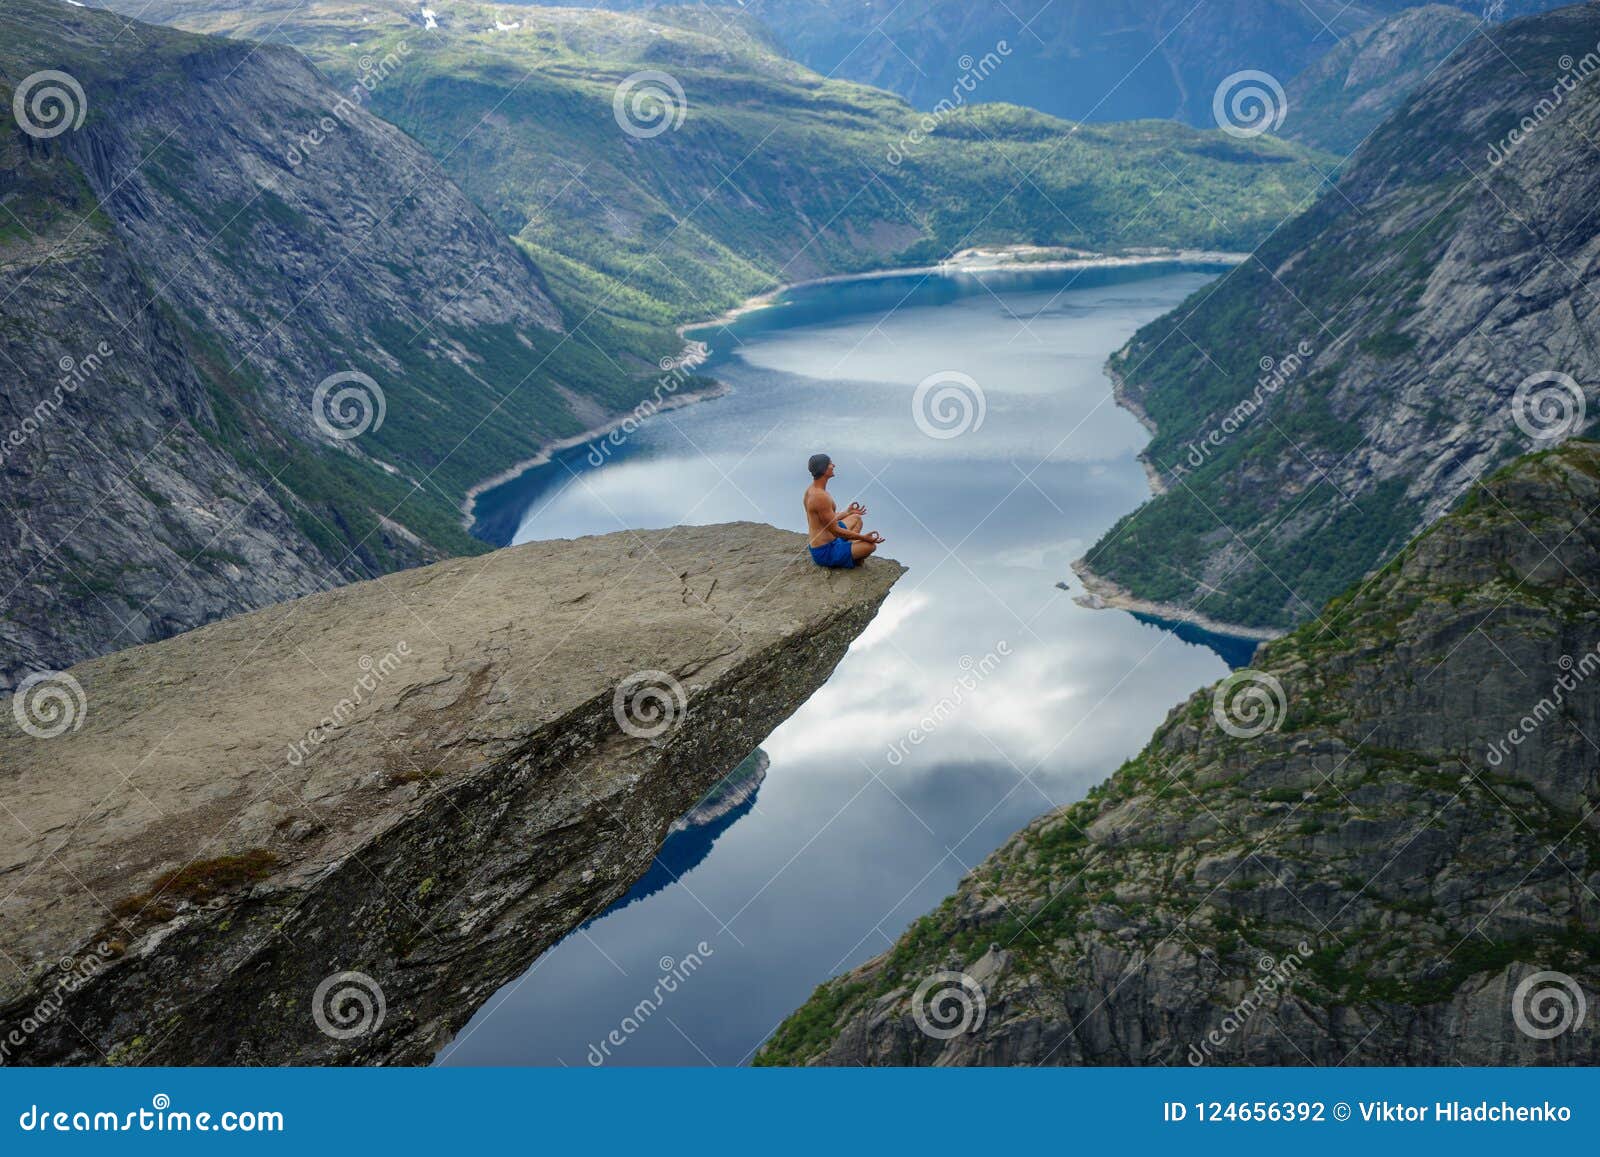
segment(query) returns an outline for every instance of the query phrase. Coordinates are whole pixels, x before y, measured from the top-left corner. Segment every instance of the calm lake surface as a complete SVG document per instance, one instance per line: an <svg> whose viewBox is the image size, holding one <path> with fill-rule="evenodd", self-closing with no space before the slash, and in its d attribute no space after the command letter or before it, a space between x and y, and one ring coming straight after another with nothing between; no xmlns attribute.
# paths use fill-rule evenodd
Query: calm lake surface
<svg viewBox="0 0 1600 1157"><path fill-rule="evenodd" d="M648 883L555 948L493 997L438 1059L442 1064L741 1064L818 983L877 954L1018 828L1045 811L1078 799L1141 747L1174 703L1228 670L1219 653L1123 613L1078 608L1069 563L1149 493L1136 454L1147 434L1112 402L1103 363L1142 324L1174 307L1219 271L1173 265L1138 269L888 278L794 290L781 305L695 335L713 347L705 372L733 387L729 396L653 416L597 468L583 446L483 498L481 533L518 542L648 527L752 519L801 530L806 457L823 449L836 460L835 499L866 503L869 525L888 537L882 551L911 568L826 685L763 743L771 767L755 799L714 825L672 837ZM982 389L982 423L949 403L944 424L913 412L917 385L934 373L974 398L961 373ZM696 964L634 1031L636 1007L687 960ZM936 708L944 719L917 744L906 738Z"/></svg>

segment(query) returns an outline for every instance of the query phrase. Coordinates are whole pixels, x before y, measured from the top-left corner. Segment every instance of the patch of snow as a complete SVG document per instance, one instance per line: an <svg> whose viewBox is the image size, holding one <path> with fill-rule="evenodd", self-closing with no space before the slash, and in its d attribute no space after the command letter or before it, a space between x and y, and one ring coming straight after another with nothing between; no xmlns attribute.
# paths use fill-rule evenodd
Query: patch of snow
<svg viewBox="0 0 1600 1157"><path fill-rule="evenodd" d="M420 8L420 13L423 20L425 29L437 29L436 11L424 6Z"/></svg>

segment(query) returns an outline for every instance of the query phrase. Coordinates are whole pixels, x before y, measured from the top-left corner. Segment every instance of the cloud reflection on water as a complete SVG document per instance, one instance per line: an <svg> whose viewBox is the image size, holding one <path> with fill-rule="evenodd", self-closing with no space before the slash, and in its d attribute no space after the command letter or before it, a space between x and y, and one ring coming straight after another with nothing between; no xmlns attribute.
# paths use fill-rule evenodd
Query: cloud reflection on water
<svg viewBox="0 0 1600 1157"><path fill-rule="evenodd" d="M885 552L911 568L825 686L763 744L773 763L757 804L682 881L601 920L556 948L479 1012L443 1063L581 1063L587 1044L647 989L653 961L703 937L717 948L707 973L675 995L665 1019L634 1035L609 1064L737 1063L826 976L883 950L911 919L935 905L967 869L1037 814L1076 799L1138 749L1175 702L1226 672L1217 655L1125 614L1085 611L1054 583L1069 577L1068 562L1149 492L1133 453L1146 439L1136 421L1110 403L1103 362L1141 324L1174 306L1209 278L1204 272L1147 272L1125 277L999 277L923 305L915 286L812 290L800 315L814 324L784 330L782 310L711 338L722 354L709 370L735 387L728 397L651 418L610 465L587 471L581 448L566 456L572 475L540 494L517 540L750 518L801 530L805 457L824 448L840 463L837 499L867 502L870 525L889 536ZM935 370L961 370L982 383L989 407L981 430L943 441L921 434L908 408L916 383ZM885 756L947 696L960 676L1004 641L1010 651L898 764ZM828 314L827 306L907 298L894 312Z"/></svg>

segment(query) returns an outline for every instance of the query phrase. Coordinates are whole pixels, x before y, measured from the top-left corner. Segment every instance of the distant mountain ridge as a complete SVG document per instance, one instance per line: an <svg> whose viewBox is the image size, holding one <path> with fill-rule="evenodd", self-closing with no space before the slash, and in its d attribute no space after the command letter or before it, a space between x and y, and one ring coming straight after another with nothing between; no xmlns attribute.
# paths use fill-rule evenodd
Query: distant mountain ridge
<svg viewBox="0 0 1600 1157"><path fill-rule="evenodd" d="M1100 250L1154 245L1238 249L1252 245L1323 178L1322 160L1276 139L1240 140L1168 123L1080 126L1000 103L981 85L961 107L928 117L879 89L822 77L777 53L749 17L700 7L631 13L459 3L435 9L430 29L415 6L401 0L203 0L148 9L191 29L292 43L341 80L358 76L360 63L409 44L409 56L372 94L372 108L422 143L505 231L516 235L575 309L595 301L625 324L652 325L705 319L779 284L828 274L929 263L970 245L1028 242ZM672 116L629 133L618 128L616 93L665 98ZM145 0L114 0L126 12L145 10ZM997 55L984 66L1005 71Z"/></svg>
<svg viewBox="0 0 1600 1157"><path fill-rule="evenodd" d="M818 72L884 87L927 109L946 98L968 68L961 61L979 57L1005 39L1016 53L1006 66L982 83L983 100L1016 102L1068 120L1112 121L1152 117L1171 118L1202 127L1213 127L1212 96L1225 77L1244 70L1266 71L1283 85L1331 50L1349 46L1353 35L1415 4L1404 0L1204 0L936 0L915 4L889 0L716 0L696 7L733 9L766 23L787 52ZM1506 19L1557 7L1561 0L1460 0L1453 7L1476 18ZM648 0L598 0L598 7L651 10Z"/></svg>

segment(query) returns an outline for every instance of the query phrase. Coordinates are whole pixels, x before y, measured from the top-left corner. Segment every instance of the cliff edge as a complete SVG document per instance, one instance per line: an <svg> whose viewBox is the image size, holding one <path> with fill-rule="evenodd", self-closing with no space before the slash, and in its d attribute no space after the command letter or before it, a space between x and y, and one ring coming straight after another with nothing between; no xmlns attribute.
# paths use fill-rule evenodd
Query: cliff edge
<svg viewBox="0 0 1600 1157"><path fill-rule="evenodd" d="M853 571L820 571L805 559L802 536L748 523L534 543L325 592L83 663L17 693L0 713L0 803L8 833L0 860L0 946L11 964L0 971L0 1024L7 1063L411 1063L427 1061L483 1000L572 928L613 902L644 872L670 825L822 684L904 569L881 558Z"/></svg>

